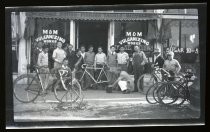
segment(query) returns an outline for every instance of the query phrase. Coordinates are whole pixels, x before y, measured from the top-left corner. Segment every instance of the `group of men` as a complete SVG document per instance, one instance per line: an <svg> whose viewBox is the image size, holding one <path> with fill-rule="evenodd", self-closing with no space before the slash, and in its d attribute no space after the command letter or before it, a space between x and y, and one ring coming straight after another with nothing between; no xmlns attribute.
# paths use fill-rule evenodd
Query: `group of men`
<svg viewBox="0 0 210 132"><path fill-rule="evenodd" d="M54 61L54 69L62 68L67 69L72 72L80 73L82 64L85 64L90 67L99 68L103 67L105 65L109 67L108 76L109 84L111 85L116 83L116 80L121 80L125 77L118 77L122 75L128 76L127 71L128 66L129 62L129 56L127 52L125 52L125 47L121 45L119 48L119 52L117 53L114 45L110 46L110 50L107 55L103 52L103 48L99 46L98 48L98 52L96 55L93 51L94 47L90 45L87 52L86 51L85 46L81 46L79 49L73 50L74 48L72 44L67 44L67 48L62 48L62 43L58 41L57 47L53 52L52 56L50 56ZM131 80L127 79L133 89L129 91L138 92L137 83L138 78L142 75L144 70L144 66L148 61L148 60L144 52L140 48L139 46L134 46L134 52L132 56L133 59L132 64L134 72L134 80L130 79ZM37 47L33 53L33 64L40 66L45 66L40 69L41 72L50 72L48 67L49 63L48 46L44 45L43 47L43 43L39 42ZM173 53L171 52L167 55L172 55L165 62L158 51L156 62L160 66L158 67L163 67L167 70L174 70L177 74L181 68L177 60L173 59ZM46 88L48 84L49 76L48 74L43 74L42 77L43 87ZM92 81L90 77L87 76L85 77L86 81L86 87L82 88L85 90L91 86ZM94 76L94 75L98 76L98 72L94 72L94 70L89 70L90 74ZM118 68L120 71L120 75L114 73ZM75 75L76 79L80 79L79 73L76 77ZM128 90L123 90L126 94ZM139 88L143 91L143 87ZM143 86L141 81L140 85Z"/></svg>

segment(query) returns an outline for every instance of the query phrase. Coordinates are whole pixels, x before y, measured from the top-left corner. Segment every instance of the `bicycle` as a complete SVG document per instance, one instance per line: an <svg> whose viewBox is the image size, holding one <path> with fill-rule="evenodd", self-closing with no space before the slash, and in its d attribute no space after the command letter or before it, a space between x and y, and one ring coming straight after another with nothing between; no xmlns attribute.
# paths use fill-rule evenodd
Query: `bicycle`
<svg viewBox="0 0 210 132"><path fill-rule="evenodd" d="M59 75L60 76L56 77L54 76L58 73L51 72L47 73L40 73L40 69L42 68L46 68L46 66L40 66L42 67L35 66L35 75L33 74L23 74L16 78L13 83L13 93L15 98L19 101L23 103L28 103L33 102L38 98L36 97L41 96L45 97L48 93L49 90L54 91L55 98L60 102L74 102L81 98L81 87L77 81L69 81L72 82L68 84L77 84L75 85L69 85L65 86L64 83L64 79L61 75L62 73L58 69L54 69L54 71L58 71ZM46 91L46 93L43 93L44 90L42 82L40 76L42 74L49 74L55 79L51 80L54 82L52 84L47 86ZM71 89L78 89L76 90L80 91L78 95L77 93L76 95L76 98L72 98L72 96L70 100L68 100L68 94L66 93L72 94L70 95L76 94L72 92L73 91L70 92ZM65 93L64 95L60 97L60 91L62 90L62 88ZM63 100L64 96L66 100ZM69 78L69 79L73 80L74 79Z"/></svg>
<svg viewBox="0 0 210 132"><path fill-rule="evenodd" d="M144 85L144 78L149 78L148 81L148 82L153 83L150 85L153 85L157 83L158 82L162 82L166 80L167 78L165 75L165 73L169 73L162 68L154 67L153 68L153 69L151 73L146 73L140 76L137 82L137 85L139 92L140 90L141 85L140 87L141 83L141 80Z"/></svg>
<svg viewBox="0 0 210 132"><path fill-rule="evenodd" d="M90 77L93 81L95 83L91 84L91 87L95 87L93 86L100 84L105 84L109 82L108 79L107 75L105 71L105 65L102 66L102 68L95 68L92 66L87 66L87 64L84 64L81 66L83 70L84 70L82 75L80 79L79 80L80 83L83 89L83 83L85 74L87 74L89 78ZM91 76L91 73L87 70L100 70L100 72L96 80L95 78L94 78L92 74ZM102 79L102 75L105 75L106 79L104 80L100 80Z"/></svg>
<svg viewBox="0 0 210 132"><path fill-rule="evenodd" d="M155 104L159 102L158 101L156 98L156 95L155 95L157 88L161 86L162 84L167 82L169 81L170 73L164 69L162 68L154 67L154 70L151 74L151 78L155 78L153 80L156 82L153 82L153 86L152 84L148 89L146 93L146 98L147 102L151 104ZM159 77L158 75L159 73ZM144 76L143 74L142 76ZM139 81L138 82L139 84Z"/></svg>
<svg viewBox="0 0 210 132"><path fill-rule="evenodd" d="M157 96L160 104L168 105L172 104L175 105L180 106L186 101L188 101L190 104L190 92L189 90L191 86L189 83L189 82L193 82L196 78L192 72L187 72L186 74L181 77L179 77L180 79L180 81L175 81L167 82L167 83L162 85L157 91ZM170 103L168 103L168 98L171 98L173 101Z"/></svg>

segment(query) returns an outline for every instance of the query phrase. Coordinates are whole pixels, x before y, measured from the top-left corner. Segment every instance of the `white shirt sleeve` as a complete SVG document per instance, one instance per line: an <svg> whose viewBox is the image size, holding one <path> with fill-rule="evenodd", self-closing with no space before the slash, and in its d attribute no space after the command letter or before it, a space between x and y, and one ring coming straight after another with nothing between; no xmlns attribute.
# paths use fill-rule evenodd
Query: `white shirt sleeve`
<svg viewBox="0 0 210 132"><path fill-rule="evenodd" d="M53 52L53 53L52 57L55 58L56 56L56 48Z"/></svg>
<svg viewBox="0 0 210 132"><path fill-rule="evenodd" d="M38 66L42 66L42 54L40 53L39 52L37 64Z"/></svg>

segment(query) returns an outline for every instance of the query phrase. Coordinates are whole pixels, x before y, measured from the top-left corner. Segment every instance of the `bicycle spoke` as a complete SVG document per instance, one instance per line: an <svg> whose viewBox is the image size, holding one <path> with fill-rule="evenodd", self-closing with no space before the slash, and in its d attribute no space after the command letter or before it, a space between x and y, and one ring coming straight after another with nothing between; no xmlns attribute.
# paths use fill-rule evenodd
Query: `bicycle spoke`
<svg viewBox="0 0 210 132"><path fill-rule="evenodd" d="M62 96L61 101L62 101L64 97L68 92L68 91Z"/></svg>

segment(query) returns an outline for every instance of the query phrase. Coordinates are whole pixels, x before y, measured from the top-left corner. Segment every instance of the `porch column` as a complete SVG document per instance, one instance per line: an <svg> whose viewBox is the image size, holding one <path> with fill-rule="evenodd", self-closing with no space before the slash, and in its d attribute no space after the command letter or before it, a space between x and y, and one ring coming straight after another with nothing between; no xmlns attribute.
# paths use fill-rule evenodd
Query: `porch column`
<svg viewBox="0 0 210 132"><path fill-rule="evenodd" d="M115 22L113 21L111 21L109 25L108 36L108 45L107 49L108 47L107 51L111 50L110 49L110 46L113 45L114 45L114 41L115 27Z"/></svg>
<svg viewBox="0 0 210 132"><path fill-rule="evenodd" d="M26 17L25 12L20 12L19 17L18 23L19 23L18 25L20 33L19 31L20 38L19 47L19 54L18 69L18 74L23 74L27 73L27 65L26 50L26 41L24 37L24 33L26 25L25 23Z"/></svg>
<svg viewBox="0 0 210 132"><path fill-rule="evenodd" d="M70 20L70 44L72 44L74 48L74 51L76 46L75 39L75 33L76 35L75 28L75 21L74 20Z"/></svg>

